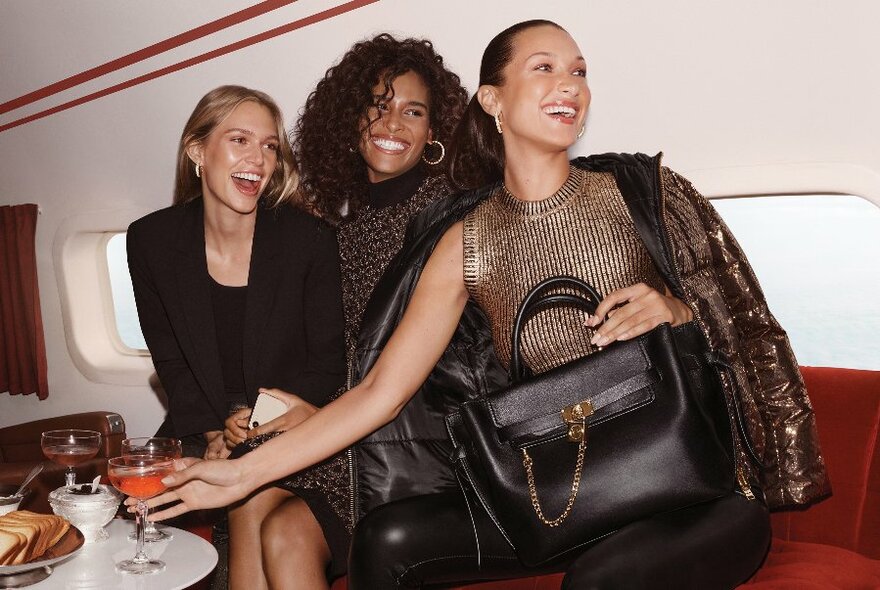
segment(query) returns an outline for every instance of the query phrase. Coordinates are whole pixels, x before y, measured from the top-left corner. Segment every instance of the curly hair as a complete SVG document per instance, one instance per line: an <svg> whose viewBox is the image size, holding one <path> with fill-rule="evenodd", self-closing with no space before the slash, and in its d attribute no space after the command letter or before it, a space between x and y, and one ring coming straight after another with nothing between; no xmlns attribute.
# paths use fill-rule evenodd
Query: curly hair
<svg viewBox="0 0 880 590"><path fill-rule="evenodd" d="M371 39L356 43L337 64L331 67L308 98L295 128L294 147L301 174L299 199L309 209L334 224L358 210L366 197L368 181L366 165L357 148L365 128L363 121L368 109L378 101L372 92L378 83L384 84L386 101L393 93L392 82L403 73L414 72L420 76L429 90L429 119L434 139L448 144L460 117L467 105L467 94L458 76L447 69L429 40L408 38L399 41L388 34L382 34ZM428 174L444 174L446 169L438 166L425 167Z"/></svg>

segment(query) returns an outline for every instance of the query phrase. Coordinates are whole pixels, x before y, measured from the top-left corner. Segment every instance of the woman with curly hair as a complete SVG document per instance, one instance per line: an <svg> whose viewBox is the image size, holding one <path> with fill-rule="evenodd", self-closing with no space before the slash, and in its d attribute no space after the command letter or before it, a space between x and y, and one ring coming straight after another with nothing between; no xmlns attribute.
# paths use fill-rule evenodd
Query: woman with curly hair
<svg viewBox="0 0 880 590"><path fill-rule="evenodd" d="M426 205L452 193L443 169L445 148L468 101L457 75L447 70L429 41L417 39L398 40L387 33L355 44L335 66L331 67L308 98L295 130L295 149L301 169L300 195L307 208L338 226L348 361L352 364L361 318L376 284L401 246L409 220ZM358 471L351 465L358 452L351 449L311 469L285 478L230 511L230 587L321 588L344 572L352 527L357 517L351 491ZM315 410L291 403L289 413L246 432L247 409L228 419L226 436L229 447L247 440L232 456L238 456L276 433L292 428ZM279 390L265 390L282 401L299 400Z"/></svg>

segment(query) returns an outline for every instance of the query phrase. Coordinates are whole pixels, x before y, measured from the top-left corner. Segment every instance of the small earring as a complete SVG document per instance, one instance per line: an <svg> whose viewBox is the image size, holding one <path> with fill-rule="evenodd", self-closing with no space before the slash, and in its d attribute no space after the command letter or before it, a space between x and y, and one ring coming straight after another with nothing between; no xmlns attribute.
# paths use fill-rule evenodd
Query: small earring
<svg viewBox="0 0 880 590"><path fill-rule="evenodd" d="M431 146L439 146L440 150L439 157L435 160L430 160L426 157L424 151L423 153L422 160L429 165L436 165L440 163L444 159L445 155L445 148L443 144L439 141L428 141L427 144Z"/></svg>
<svg viewBox="0 0 880 590"><path fill-rule="evenodd" d="M199 163L195 163L195 173L198 179L199 177L200 179L200 172L201 172L200 168L201 168Z"/></svg>
<svg viewBox="0 0 880 590"><path fill-rule="evenodd" d="M578 139L582 137L585 131L585 125L581 127L577 135L577 137Z"/></svg>
<svg viewBox="0 0 880 590"><path fill-rule="evenodd" d="M502 126L500 111L494 114L494 120L496 128L498 133L501 134L503 133Z"/></svg>

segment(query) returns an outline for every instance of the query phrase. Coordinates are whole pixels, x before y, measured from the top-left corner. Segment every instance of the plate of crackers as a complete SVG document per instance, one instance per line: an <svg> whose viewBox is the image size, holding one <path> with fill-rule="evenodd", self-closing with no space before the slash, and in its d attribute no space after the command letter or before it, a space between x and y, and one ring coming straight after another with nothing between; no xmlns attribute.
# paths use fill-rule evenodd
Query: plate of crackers
<svg viewBox="0 0 880 590"><path fill-rule="evenodd" d="M41 514L19 509L0 517L0 575L14 574L55 564L72 556L82 548L84 541L82 533L62 517L52 514Z"/></svg>

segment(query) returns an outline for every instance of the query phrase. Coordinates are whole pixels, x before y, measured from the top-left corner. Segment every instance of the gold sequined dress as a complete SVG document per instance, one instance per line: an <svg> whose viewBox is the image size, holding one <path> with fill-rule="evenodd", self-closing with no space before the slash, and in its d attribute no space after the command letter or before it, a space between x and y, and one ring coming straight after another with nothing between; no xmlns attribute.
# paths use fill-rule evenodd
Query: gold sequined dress
<svg viewBox="0 0 880 590"><path fill-rule="evenodd" d="M568 179L556 193L541 201L521 201L502 187L467 215L463 222L464 258L464 280L469 294L489 316L499 361L509 367L511 333L516 310L528 291L540 281L556 275L575 276L594 286L602 296L641 281L662 292L663 282L638 234L612 173L586 171L572 166ZM523 359L533 372L539 373L592 352L594 348L589 342L593 332L584 326L585 313L574 308L565 307L545 310L530 320L523 329L522 346Z"/></svg>

